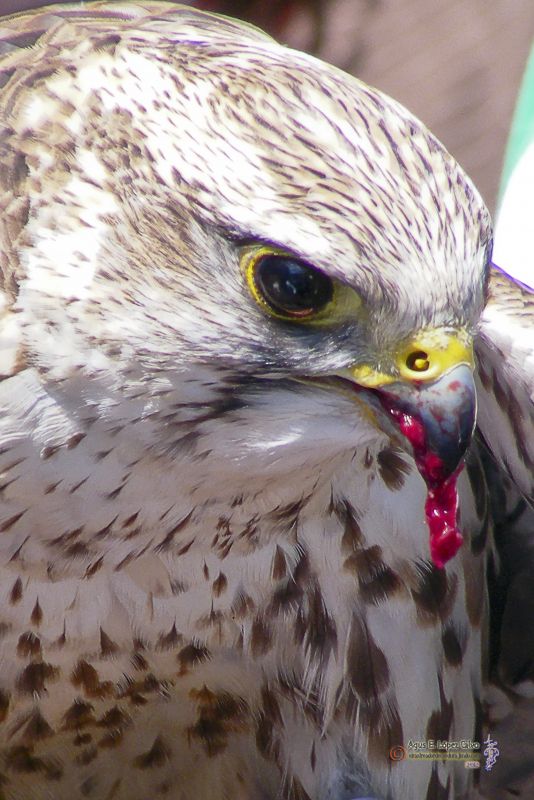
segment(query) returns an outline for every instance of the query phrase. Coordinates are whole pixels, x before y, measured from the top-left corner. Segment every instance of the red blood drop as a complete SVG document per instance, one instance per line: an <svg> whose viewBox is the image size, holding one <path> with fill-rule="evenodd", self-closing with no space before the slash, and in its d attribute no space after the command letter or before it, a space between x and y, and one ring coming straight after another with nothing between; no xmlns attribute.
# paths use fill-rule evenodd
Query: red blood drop
<svg viewBox="0 0 534 800"><path fill-rule="evenodd" d="M408 413L382 403L397 424L401 433L406 437L412 446L416 465L427 486L428 493L425 505L425 513L430 535L430 551L433 563L440 569L456 554L462 543L462 536L457 527L458 495L456 485L458 476L462 470L463 464L450 476L444 478L443 461L437 455L427 449L425 430L421 421Z"/></svg>

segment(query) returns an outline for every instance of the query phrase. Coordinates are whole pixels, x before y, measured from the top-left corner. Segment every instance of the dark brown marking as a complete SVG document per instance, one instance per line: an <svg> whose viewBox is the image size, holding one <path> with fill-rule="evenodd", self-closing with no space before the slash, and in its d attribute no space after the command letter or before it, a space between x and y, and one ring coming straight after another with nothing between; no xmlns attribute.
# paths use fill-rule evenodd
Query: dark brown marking
<svg viewBox="0 0 534 800"><path fill-rule="evenodd" d="M260 713L257 718L255 735L255 739L257 750L264 758L278 762L280 755L280 742L274 731L272 723L268 720L264 714Z"/></svg>
<svg viewBox="0 0 534 800"><path fill-rule="evenodd" d="M28 631L20 636L17 645L17 654L21 657L36 657L41 655L41 643L39 638L32 632Z"/></svg>
<svg viewBox="0 0 534 800"><path fill-rule="evenodd" d="M377 605L397 594L402 588L402 582L399 577L382 559L382 548L376 545L368 548L363 548L347 557L343 565L345 570L355 575L358 580L360 594L363 600L370 604Z"/></svg>
<svg viewBox="0 0 534 800"><path fill-rule="evenodd" d="M100 630L100 641L101 657L107 657L115 655L119 650L118 646L105 632L101 627Z"/></svg>
<svg viewBox="0 0 534 800"><path fill-rule="evenodd" d="M84 659L78 661L71 675L71 681L75 687L81 687L87 696L94 698L103 698L113 693L113 684L108 681L100 682L97 670Z"/></svg>
<svg viewBox="0 0 534 800"><path fill-rule="evenodd" d="M180 676L185 674L190 670L188 669L209 659L211 655L209 649L204 646L191 643L182 648L178 654L177 657L180 667Z"/></svg>
<svg viewBox="0 0 534 800"><path fill-rule="evenodd" d="M209 715L201 714L196 723L187 729L187 734L189 739L196 739L200 741L206 753L209 757L213 757L226 749L227 745L227 739L226 728L217 718L213 718Z"/></svg>
<svg viewBox="0 0 534 800"><path fill-rule="evenodd" d="M78 747L84 746L92 742L92 735L89 733L77 733L73 740L73 744Z"/></svg>
<svg viewBox="0 0 534 800"><path fill-rule="evenodd" d="M443 649L446 661L452 666L461 666L466 643L466 635L465 630L460 634L451 622L443 629L442 640Z"/></svg>
<svg viewBox="0 0 534 800"><path fill-rule="evenodd" d="M190 696L198 702L198 715L197 722L186 731L189 740L196 739L201 743L207 755L211 757L226 749L229 733L246 730L248 720L248 705L244 699L233 695L227 692L212 692L204 685L201 690L191 690Z"/></svg>
<svg viewBox="0 0 534 800"><path fill-rule="evenodd" d="M215 597L219 597L226 590L228 583L227 579L224 573L220 572L218 576L214 581L212 585L212 590Z"/></svg>
<svg viewBox="0 0 534 800"><path fill-rule="evenodd" d="M94 562L88 566L85 572L84 577L86 580L92 577L100 570L103 565L104 558L101 556Z"/></svg>
<svg viewBox="0 0 534 800"><path fill-rule="evenodd" d="M105 712L105 713L97 722L97 726L100 727L110 729L124 729L128 727L132 724L132 720L130 716L118 706L116 705Z"/></svg>
<svg viewBox="0 0 534 800"><path fill-rule="evenodd" d="M123 730L115 729L104 734L99 740L97 744L99 748L112 749L118 746L122 743L124 734Z"/></svg>
<svg viewBox="0 0 534 800"><path fill-rule="evenodd" d="M358 520L358 514L352 505L345 499L340 499L335 506L335 513L343 526L343 535L341 541L341 550L343 554L348 555L359 549L363 542L363 535Z"/></svg>
<svg viewBox="0 0 534 800"><path fill-rule="evenodd" d="M126 484L127 483L122 483L122 484L118 486L113 490L105 495L107 500L115 500L119 495L124 488Z"/></svg>
<svg viewBox="0 0 534 800"><path fill-rule="evenodd" d="M183 637L181 633L177 632L175 623L174 622L170 630L167 634L161 634L158 638L156 646L157 650L170 650L175 648L183 641Z"/></svg>
<svg viewBox="0 0 534 800"><path fill-rule="evenodd" d="M148 669L149 665L147 661L144 656L140 652L136 652L131 657L130 661L133 667L137 671L144 671Z"/></svg>
<svg viewBox="0 0 534 800"><path fill-rule="evenodd" d="M301 499L278 507L268 514L268 517L276 524L280 525L288 533L297 531L296 530L300 513L305 504L309 498Z"/></svg>
<svg viewBox="0 0 534 800"><path fill-rule="evenodd" d="M63 716L63 730L78 730L87 725L96 723L94 713L94 706L78 698L72 704L67 710Z"/></svg>
<svg viewBox="0 0 534 800"><path fill-rule="evenodd" d="M411 468L401 456L399 450L393 447L387 447L378 454L377 459L380 475L387 487L392 491L397 491L401 489L405 482L405 477L410 473Z"/></svg>
<svg viewBox="0 0 534 800"><path fill-rule="evenodd" d="M237 619L241 619L253 613L255 609L255 602L245 591L238 591L235 597L230 610L231 610L232 616Z"/></svg>
<svg viewBox="0 0 534 800"><path fill-rule="evenodd" d="M15 581L11 590L10 597L10 603L13 605L17 604L21 600L23 593L23 588L21 580L19 576Z"/></svg>
<svg viewBox="0 0 534 800"><path fill-rule="evenodd" d="M171 754L171 750L165 743L161 736L157 736L153 743L152 747L146 752L138 756L134 759L133 764L136 768L143 769L148 769L160 767L169 761Z"/></svg>
<svg viewBox="0 0 534 800"><path fill-rule="evenodd" d="M9 560L9 564L15 562L19 560L22 550L30 538L29 535L22 540L17 548Z"/></svg>
<svg viewBox="0 0 534 800"><path fill-rule="evenodd" d="M138 511L131 515L122 523L121 527L124 528L131 526L137 519L140 512L140 508Z"/></svg>
<svg viewBox="0 0 534 800"><path fill-rule="evenodd" d="M10 700L10 694L6 691L0 688L0 724L7 718L9 712Z"/></svg>
<svg viewBox="0 0 534 800"><path fill-rule="evenodd" d="M25 510L16 514L15 514L3 522L0 526L0 533L4 533L11 529L26 512Z"/></svg>
<svg viewBox="0 0 534 800"><path fill-rule="evenodd" d="M85 439L87 434L80 432L75 434L68 439L66 443L67 449L71 450L77 447L79 443Z"/></svg>
<svg viewBox="0 0 534 800"><path fill-rule="evenodd" d="M139 551L132 550L115 566L114 571L116 572L120 571L127 566L134 560L139 557Z"/></svg>
<svg viewBox="0 0 534 800"><path fill-rule="evenodd" d="M76 542L67 547L64 553L64 557L71 559L80 558L84 558L89 555L91 552L88 546L83 542Z"/></svg>
<svg viewBox="0 0 534 800"><path fill-rule="evenodd" d="M435 740L439 739L444 740L448 739L453 718L453 701L447 702L443 686L443 680L441 675L438 675L438 683L440 699L440 708L432 713L428 721L426 731L427 739L431 739Z"/></svg>
<svg viewBox="0 0 534 800"><path fill-rule="evenodd" d="M393 746L403 745L403 729L396 703L393 698L377 698L367 702L360 703L359 714L360 724L368 736L368 756L371 762L382 766L389 761L389 754Z"/></svg>
<svg viewBox="0 0 534 800"><path fill-rule="evenodd" d="M156 552L168 550L171 546L176 535L184 529L190 521L193 514L193 508L189 513L169 530L166 534L162 542L155 548ZM186 547L182 546L178 551L178 555L184 554L192 544L194 540L191 540Z"/></svg>
<svg viewBox="0 0 534 800"><path fill-rule="evenodd" d="M91 537L96 540L100 540L104 539L113 531L113 527L118 515L116 515L109 523L97 531Z"/></svg>
<svg viewBox="0 0 534 800"><path fill-rule="evenodd" d="M53 734L53 730L38 708L34 708L29 714L25 715L23 723L17 727L21 734L21 740L24 744L31 745L38 741L48 738Z"/></svg>
<svg viewBox="0 0 534 800"><path fill-rule="evenodd" d="M92 762L98 755L97 746L93 745L83 750L77 755L75 759L75 763L81 766L86 766Z"/></svg>
<svg viewBox="0 0 534 800"><path fill-rule="evenodd" d="M27 665L18 676L17 681L17 687L20 692L31 695L35 694L40 695L46 690L45 681L53 681L58 679L60 672L58 667L46 662L35 662Z"/></svg>
<svg viewBox="0 0 534 800"><path fill-rule="evenodd" d="M364 620L357 614L353 613L346 653L346 660L347 678L352 688L360 700L372 700L384 692L389 684L389 668L383 652L376 644Z"/></svg>
<svg viewBox="0 0 534 800"><path fill-rule="evenodd" d="M417 565L417 582L411 593L416 607L419 623L433 625L438 621L447 619L452 609L457 591L457 577L453 575L448 576L446 570L440 569L427 562L422 562Z"/></svg>
<svg viewBox="0 0 534 800"><path fill-rule="evenodd" d="M277 545L274 553L271 571L272 579L276 581L280 580L286 576L287 568L286 560L284 550L278 545Z"/></svg>
<svg viewBox="0 0 534 800"><path fill-rule="evenodd" d="M55 640L54 644L56 647L61 649L65 644L66 642L66 634L65 621L62 634Z"/></svg>
<svg viewBox="0 0 534 800"><path fill-rule="evenodd" d="M158 680L153 673L148 673L145 677L140 687L142 691L149 692L157 692L162 693L165 691L166 683L167 682Z"/></svg>
<svg viewBox="0 0 534 800"><path fill-rule="evenodd" d="M82 534L84 530L84 526L80 526L72 530L67 531L56 537L50 540L49 544L53 546L61 548L62 550L68 546L69 544L72 545L78 537Z"/></svg>
<svg viewBox="0 0 534 800"><path fill-rule="evenodd" d="M302 588L296 584L292 576L290 576L283 581L275 590L269 603L266 610L266 615L275 617L291 608L296 609L304 593Z"/></svg>
<svg viewBox="0 0 534 800"><path fill-rule="evenodd" d="M196 539L191 539L191 540L180 547L177 551L177 555L183 555L187 553L193 544L195 540Z"/></svg>
<svg viewBox="0 0 534 800"><path fill-rule="evenodd" d="M43 617L43 613L41 607L39 603L39 599L37 598L33 609L31 613L30 620L33 625L37 627L41 624Z"/></svg>
<svg viewBox="0 0 534 800"><path fill-rule="evenodd" d="M251 627L250 644L251 652L254 657L262 656L270 650L272 646L272 631L267 621L262 617L258 616L254 620Z"/></svg>
<svg viewBox="0 0 534 800"><path fill-rule="evenodd" d="M148 701L145 696L138 692L133 692L128 695L130 701L132 705L140 707L141 706L146 705Z"/></svg>
<svg viewBox="0 0 534 800"><path fill-rule="evenodd" d="M86 477L82 479L72 486L69 491L70 494L73 494L86 483L89 477L90 476L86 476Z"/></svg>
<svg viewBox="0 0 534 800"><path fill-rule="evenodd" d="M335 622L328 612L318 583L314 583L306 594L306 602L300 604L295 623L295 641L303 645L306 653L308 653L311 659L318 660L324 665L329 660L331 653L337 649L337 632Z"/></svg>
<svg viewBox="0 0 534 800"><path fill-rule="evenodd" d="M54 759L42 759L33 755L30 747L21 745L10 748L6 755L9 770L17 773L28 774L42 772L45 778L52 780L59 780L62 775L62 768L60 762Z"/></svg>
<svg viewBox="0 0 534 800"><path fill-rule="evenodd" d="M277 697L274 691L269 686L264 685L261 690L261 701L263 713L271 725L283 726L283 719Z"/></svg>

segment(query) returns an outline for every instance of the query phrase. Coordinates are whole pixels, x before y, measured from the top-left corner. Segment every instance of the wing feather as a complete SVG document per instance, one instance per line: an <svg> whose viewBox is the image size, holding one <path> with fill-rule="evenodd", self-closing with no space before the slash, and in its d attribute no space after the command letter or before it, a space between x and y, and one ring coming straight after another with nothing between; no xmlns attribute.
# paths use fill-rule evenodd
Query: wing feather
<svg viewBox="0 0 534 800"><path fill-rule="evenodd" d="M494 268L491 273L489 302L483 315L476 347L478 366L478 390L479 402L478 427L487 445L499 465L507 472L524 495L531 500L534 496L534 293L502 272Z"/></svg>

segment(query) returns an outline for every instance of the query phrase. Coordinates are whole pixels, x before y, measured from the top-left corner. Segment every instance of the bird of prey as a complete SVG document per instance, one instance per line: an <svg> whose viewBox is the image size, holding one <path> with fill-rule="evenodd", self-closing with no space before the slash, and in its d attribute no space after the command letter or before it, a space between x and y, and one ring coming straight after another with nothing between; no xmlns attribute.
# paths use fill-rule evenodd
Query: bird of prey
<svg viewBox="0 0 534 800"><path fill-rule="evenodd" d="M532 490L533 295L490 267L491 222L480 196L456 162L416 118L388 97L308 55L286 49L248 25L164 2L97 2L54 6L0 20L1 349L0 422L0 796L5 800L353 800L437 800L472 797L475 772L451 760L402 758L416 742L481 742L483 687L488 665L488 569L496 570L492 526ZM478 393L478 433L473 437Z"/></svg>

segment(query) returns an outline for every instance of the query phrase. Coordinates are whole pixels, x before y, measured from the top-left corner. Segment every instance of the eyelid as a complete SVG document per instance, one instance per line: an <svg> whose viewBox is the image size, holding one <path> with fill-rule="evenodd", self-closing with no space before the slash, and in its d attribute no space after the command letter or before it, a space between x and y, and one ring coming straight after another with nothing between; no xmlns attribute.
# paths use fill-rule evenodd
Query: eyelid
<svg viewBox="0 0 534 800"><path fill-rule="evenodd" d="M322 308L318 311L312 310L308 313L292 313L279 310L269 303L262 294L258 287L255 271L262 258L269 256L278 256L305 265L310 271L318 273L322 271L295 255L279 248L261 245L256 247L247 248L242 254L241 265L244 271L247 285L250 292L257 303L271 316L284 321L303 324L315 321L331 306L332 299ZM335 283L327 276L332 285L332 290L335 295Z"/></svg>
<svg viewBox="0 0 534 800"><path fill-rule="evenodd" d="M254 278L254 269L259 260L264 256L271 255L286 257L308 265L312 270L323 271L297 255L279 247L259 243L257 244L248 244L242 247L240 255L240 265L249 291L258 305L270 316L283 321L302 326L317 327L333 327L356 318L360 319L364 310L361 297L353 288L342 282L332 278L333 294L332 300L323 308L319 311L306 316L286 315L279 313L270 306L261 295L257 288Z"/></svg>

